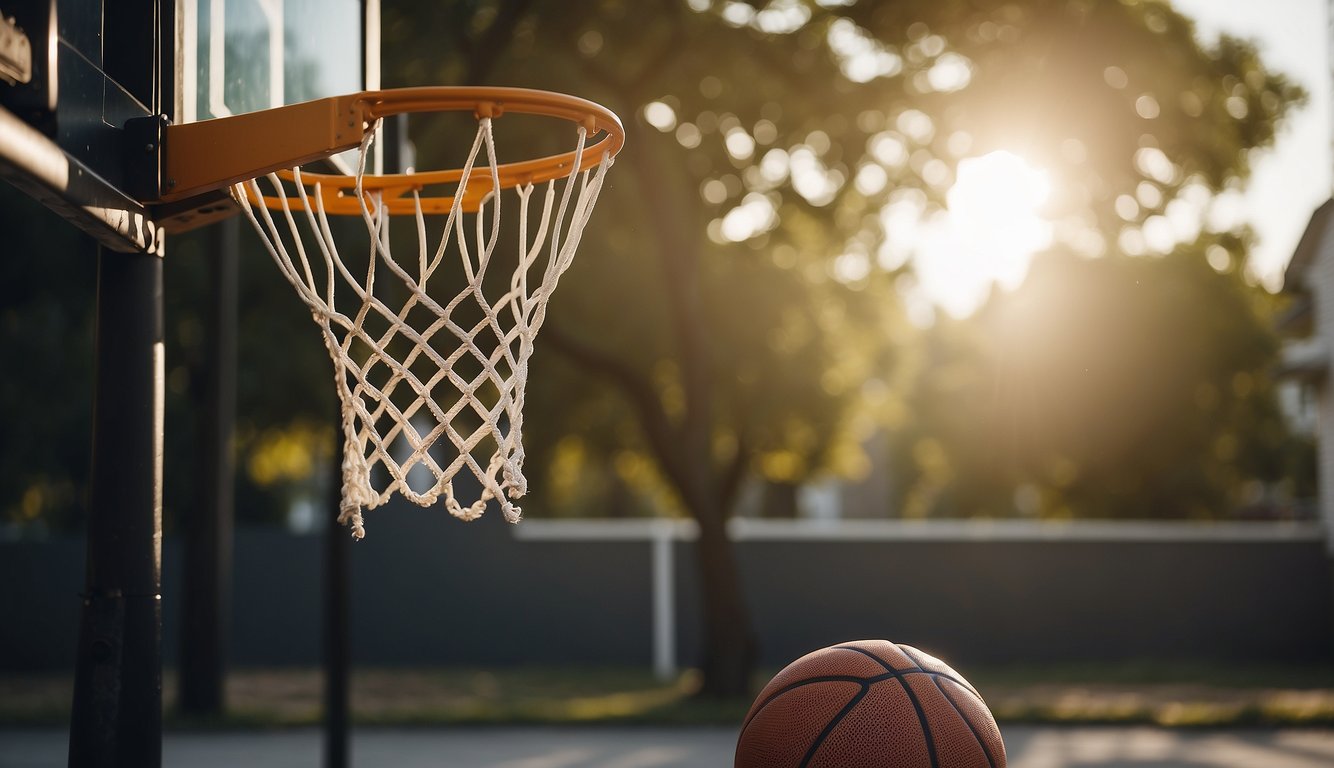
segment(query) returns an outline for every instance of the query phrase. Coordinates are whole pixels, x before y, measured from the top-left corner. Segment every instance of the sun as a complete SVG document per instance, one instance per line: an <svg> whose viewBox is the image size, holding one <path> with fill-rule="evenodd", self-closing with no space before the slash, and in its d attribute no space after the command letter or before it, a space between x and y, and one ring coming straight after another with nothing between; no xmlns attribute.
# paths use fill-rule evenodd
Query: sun
<svg viewBox="0 0 1334 768"><path fill-rule="evenodd" d="M1002 149L980 157L963 159L959 164L955 182L947 194L947 202L951 214L963 224L983 230L985 234L1024 248L1035 248L1043 242L1038 209L1047 199L1049 188L1046 174L1033 168L1023 158Z"/></svg>
<svg viewBox="0 0 1334 768"><path fill-rule="evenodd" d="M994 283L1010 289L1022 282L1033 254L1051 245L1052 225L1040 212L1051 191L1047 174L1012 152L1001 150L977 157L967 158L958 163L955 181L946 196L946 210L932 218L919 246L915 261L921 286L934 301L956 317L969 314L983 301Z"/></svg>

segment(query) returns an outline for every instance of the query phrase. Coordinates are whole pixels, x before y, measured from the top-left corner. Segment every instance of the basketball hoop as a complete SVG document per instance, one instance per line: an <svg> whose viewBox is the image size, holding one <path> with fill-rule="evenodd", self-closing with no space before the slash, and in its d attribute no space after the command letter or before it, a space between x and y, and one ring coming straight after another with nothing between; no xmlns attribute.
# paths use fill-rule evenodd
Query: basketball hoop
<svg viewBox="0 0 1334 768"><path fill-rule="evenodd" d="M525 495L522 408L534 338L544 321L547 302L570 264L624 134L619 119L606 108L576 97L524 89L460 87L381 90L333 100L330 149L347 142L344 128L361 129L355 175L338 176L306 171L299 165L237 181L231 192L279 268L312 313L334 365L344 445L340 521L351 526L356 539L364 535L362 510L377 507L396 493L423 507L443 499L448 512L467 521L479 517L494 498L508 521L517 522L522 511L511 501ZM470 110L477 119L476 132L463 166L454 170L386 175L367 174L369 152L380 120L398 113ZM573 124L574 150L533 160L499 162L495 124L511 112L538 115ZM339 250L330 216L361 216L369 238L367 264L354 272ZM513 272L500 288L485 278L498 259L502 206L518 218ZM391 254L390 221L396 217L414 225L417 247L408 261ZM441 296L439 268L450 258L458 258L466 284ZM453 481L465 471L482 485L479 499L465 506L455 498ZM443 219L437 238L427 235Z"/></svg>

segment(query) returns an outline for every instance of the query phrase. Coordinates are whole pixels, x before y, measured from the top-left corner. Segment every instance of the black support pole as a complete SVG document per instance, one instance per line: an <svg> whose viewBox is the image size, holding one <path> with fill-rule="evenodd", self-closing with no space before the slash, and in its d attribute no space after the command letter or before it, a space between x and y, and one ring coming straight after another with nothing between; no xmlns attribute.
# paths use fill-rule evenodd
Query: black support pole
<svg viewBox="0 0 1334 768"><path fill-rule="evenodd" d="M161 703L160 612L163 373L162 259L158 255L114 253L98 247L96 378L93 423L93 453L85 583L75 674L69 756L70 768L108 767L157 768L161 765Z"/></svg>
<svg viewBox="0 0 1334 768"><path fill-rule="evenodd" d="M340 497L343 443L341 431L334 438L337 445L332 486L335 490L329 512L326 516L324 575L324 641L323 645L325 686L324 693L324 768L345 768L349 767L350 685L350 644L349 547L351 539L349 530L337 522Z"/></svg>
<svg viewBox="0 0 1334 768"><path fill-rule="evenodd" d="M198 405L199 440L198 505L191 508L182 526L185 542L179 682L179 710L192 715L215 716L223 714L225 698L226 640L229 623L233 531L234 469L232 450L235 417L239 239L239 221L234 217L214 225L208 255L210 278L202 398Z"/></svg>

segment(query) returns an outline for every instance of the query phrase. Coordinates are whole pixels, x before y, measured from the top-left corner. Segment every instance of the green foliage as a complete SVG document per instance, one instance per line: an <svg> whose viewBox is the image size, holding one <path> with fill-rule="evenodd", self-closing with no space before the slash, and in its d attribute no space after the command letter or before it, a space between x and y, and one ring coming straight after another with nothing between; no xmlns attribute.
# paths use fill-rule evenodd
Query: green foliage
<svg viewBox="0 0 1334 768"><path fill-rule="evenodd" d="M1121 245L1142 251L1140 227L1160 227L1169 208L1245 183L1249 151L1272 143L1280 117L1305 98L1299 88L1264 67L1251 44L1226 37L1210 49L1195 40L1193 24L1163 3L1071 0L813 3L496 2L455 3L444 13L410 1L386 7L390 81L520 84L577 93L609 105L627 121L629 141L551 314L553 328L614 364L598 370L561 359L556 343L540 346L530 390L529 456L536 488L584 489L544 505L586 508L590 488L638 487L664 500L644 509L672 509L672 470L634 398L617 398L628 371L650 387L666 421L684 429L693 416L709 420L709 456L697 457L721 477L735 461L775 482L801 482L822 471L866 472L858 445L876 423L900 431L897 466L909 514L1003 514L1016 487L1035 486L1054 510L1084 499L1071 514L1216 514L1236 502L1247 479L1273 479L1285 441L1265 371L1276 348L1240 270L1219 277L1200 255L1214 234L1160 262L1122 262ZM959 326L946 320L916 340L898 308L912 276L879 212L886 203L906 200L927 216L942 207L958 160L1000 149L1014 151L1048 172L1053 192L1044 213L1063 237L1027 287ZM1050 320L1065 336L1053 340L992 326L998 317L1041 301L1085 315L1080 323ZM1021 456L969 438L980 420L1004 417L1039 433ZM1001 384L1023 392L1032 378L1061 395L985 413ZM438 133L418 130L423 162L444 157ZM748 229L727 222L748 205L770 213ZM1099 362L1087 375L1055 365L1090 355ZM884 170L884 185L851 183L869 166ZM1245 241L1230 238L1232 264L1245 261ZM1174 464L1146 481L1150 459ZM708 397L690 388L695 376L708 378ZM1106 263L1077 261L1070 253L1108 256ZM1153 424L1172 438L1150 441ZM1072 472L1089 490L1076 494Z"/></svg>
<svg viewBox="0 0 1334 768"><path fill-rule="evenodd" d="M0 221L8 243L0 263L0 347L3 351L5 373L0 376L0 418L6 426L0 445L0 530L7 525L18 531L63 530L84 520L91 444L87 429L91 421L95 294L97 262L95 246L55 215L6 184L0 185Z"/></svg>
<svg viewBox="0 0 1334 768"><path fill-rule="evenodd" d="M1273 381L1267 374L1277 348L1267 298L1235 269L1220 273L1206 263L1201 242L1163 258L1108 257L1091 260L1053 253L1038 261L1024 285L1013 293L997 294L975 317L938 326L927 334L934 364L923 369L912 398L913 426L898 433L897 462L905 494L900 506L908 516L984 516L1217 518L1257 500L1261 485L1297 475L1304 444L1288 434L1275 402ZM1243 244L1235 238L1222 238L1239 251Z"/></svg>
<svg viewBox="0 0 1334 768"><path fill-rule="evenodd" d="M1122 663L1045 663L1038 665L968 666L968 673L999 721L1062 724L1144 723L1165 727L1320 726L1334 725L1334 668L1320 664L1260 661L1247 663L1135 661ZM353 669L352 700L356 722L378 726L514 725L518 723L553 725L575 724L738 727L752 700L702 701L689 696L699 683L698 671L688 670L669 682L658 681L644 668L510 666L499 668L429 668ZM174 669L164 674L164 708L169 726L196 729L315 727L321 722L321 678L318 670L287 667L276 669L231 669L228 678L228 711L221 719L184 716L175 704ZM13 673L0 680L0 727L64 726L68 723L72 681L68 675ZM761 668L753 678L757 690L779 670Z"/></svg>
<svg viewBox="0 0 1334 768"><path fill-rule="evenodd" d="M233 221L221 226L238 228L239 240L236 376L236 418L233 455L236 463L236 517L243 522L282 522L292 501L303 497L318 503L330 483L329 466L338 414L331 367L319 331L244 221ZM196 505L201 420L205 417L204 393L213 340L207 336L214 262L222 232L215 227L172 238L164 268L167 364L167 450L164 471L164 521L169 529Z"/></svg>
<svg viewBox="0 0 1334 768"><path fill-rule="evenodd" d="M0 447L0 521L21 533L76 531L85 519L90 454L97 255L95 244L55 215L6 185L0 187L0 213L12 244L0 266L0 345L11 364L0 381L0 416L9 426ZM284 447L289 464L294 452L328 459L336 415L330 367L317 331L257 245L245 237L240 275L241 308L238 331L238 517L243 520L281 520L289 500L272 490L309 495L315 461L303 472L257 478L252 466L256 452ZM165 524L169 530L198 503L196 485L201 399L209 346L207 319L212 231L173 239L164 266L166 340Z"/></svg>

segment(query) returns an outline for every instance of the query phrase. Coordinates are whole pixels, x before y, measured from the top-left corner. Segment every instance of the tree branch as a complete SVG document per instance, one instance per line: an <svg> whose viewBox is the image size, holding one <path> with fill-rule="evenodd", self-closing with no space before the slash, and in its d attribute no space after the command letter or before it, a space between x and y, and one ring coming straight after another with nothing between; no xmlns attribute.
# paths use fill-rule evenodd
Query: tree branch
<svg viewBox="0 0 1334 768"><path fill-rule="evenodd" d="M653 76L659 74L664 67L684 50L686 41L683 22L672 23L670 37L662 46L646 60L636 73L627 77L619 78L614 76L604 68L596 67L592 60L581 57L574 59L581 71L591 79L619 96L631 108L635 108L636 101L650 97L642 92L647 81ZM676 5L664 4L666 11L676 11ZM654 25L659 25L663 21L657 20Z"/></svg>
<svg viewBox="0 0 1334 768"><path fill-rule="evenodd" d="M659 73L673 57L677 56L686 48L685 43L684 22L678 19L678 23L672 25L671 35L662 48L647 61L633 77L629 78L627 84L629 93L638 94L644 86L648 78ZM674 10L679 13L679 4L673 5L664 4L670 10Z"/></svg>
<svg viewBox="0 0 1334 768"><path fill-rule="evenodd" d="M688 475L680 455L672 449L681 444L676 429L669 420L653 387L639 373L620 361L570 336L548 319L544 325L542 335L545 345L570 360L596 373L619 388L634 408L650 448L673 483L684 491Z"/></svg>
<svg viewBox="0 0 1334 768"><path fill-rule="evenodd" d="M469 85L482 84L496 63L507 50L509 41L513 38L515 27L532 4L532 0L505 0L498 11L494 20L476 40L469 40L467 44L468 55L467 60L468 64L463 82Z"/></svg>
<svg viewBox="0 0 1334 768"><path fill-rule="evenodd" d="M674 174L661 157L641 143L627 147L623 153L640 178L656 180L644 187L646 206L665 277L664 288L675 338L685 405L680 436L687 452L704 459L710 455L713 423L713 359L711 337L702 290L699 266L701 255L697 240L696 217L681 202L682 196L676 195L667 182ZM712 462L706 460L693 464L689 487L713 501L714 478L707 477Z"/></svg>

